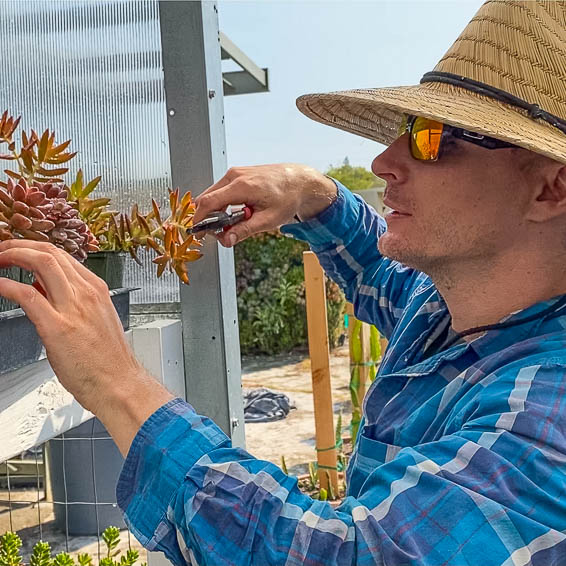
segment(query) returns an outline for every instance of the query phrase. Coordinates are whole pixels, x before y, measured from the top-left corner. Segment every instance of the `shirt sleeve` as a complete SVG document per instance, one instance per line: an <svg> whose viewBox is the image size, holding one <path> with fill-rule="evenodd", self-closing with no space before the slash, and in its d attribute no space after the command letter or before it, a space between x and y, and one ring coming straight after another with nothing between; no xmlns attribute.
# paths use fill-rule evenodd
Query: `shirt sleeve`
<svg viewBox="0 0 566 566"><path fill-rule="evenodd" d="M541 421L536 412L522 424L529 433L513 433L513 419L491 414L508 401L498 388L487 397L484 410L480 408L483 392L459 412L459 416L437 440L384 453L395 454L376 466L357 495L348 497L337 510L328 503L314 500L299 491L296 480L271 463L256 459L243 450L231 447L229 440L211 420L199 416L182 400L171 401L156 412L141 428L131 447L117 488L118 502L134 535L150 550L162 551L175 565L307 565L311 566L396 564L428 566L560 564L560 557L566 556L566 512L560 496L564 478L530 436ZM549 435L557 432L545 422L545 429Z"/></svg>
<svg viewBox="0 0 566 566"><path fill-rule="evenodd" d="M311 220L282 226L280 231L307 242L316 254L325 271L343 290L348 301L353 303L357 318L375 325L385 337L389 338L416 287L427 279L424 274L383 256L379 253L377 245L379 237L387 230L385 220L370 206L335 180L338 190L337 199L321 214Z"/></svg>

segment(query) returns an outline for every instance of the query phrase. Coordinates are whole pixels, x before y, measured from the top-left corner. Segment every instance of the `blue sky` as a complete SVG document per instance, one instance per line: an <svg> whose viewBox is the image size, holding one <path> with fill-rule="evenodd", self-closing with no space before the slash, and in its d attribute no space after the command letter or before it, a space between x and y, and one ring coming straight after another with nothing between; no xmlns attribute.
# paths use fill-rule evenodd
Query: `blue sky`
<svg viewBox="0 0 566 566"><path fill-rule="evenodd" d="M384 0L362 1L349 0L331 1L259 0L253 1L219 0L220 29L259 66L270 68L270 93L225 97L226 130L229 166L282 162L300 162L325 170L331 165L339 165L347 155L351 164L369 168L372 158L384 148L377 143L317 123L306 118L296 109L295 100L300 94L357 88L416 84L424 73L432 69L482 4L483 0Z"/></svg>

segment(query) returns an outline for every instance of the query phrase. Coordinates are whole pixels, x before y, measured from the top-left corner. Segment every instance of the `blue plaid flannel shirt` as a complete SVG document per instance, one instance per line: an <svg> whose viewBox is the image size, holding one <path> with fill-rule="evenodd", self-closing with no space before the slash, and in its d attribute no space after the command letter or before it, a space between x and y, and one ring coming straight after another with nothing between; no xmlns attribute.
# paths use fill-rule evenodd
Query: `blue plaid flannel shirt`
<svg viewBox="0 0 566 566"><path fill-rule="evenodd" d="M225 565L386 565L566 566L566 308L557 307L552 314L507 328L489 331L470 342L458 342L446 349L431 346L442 332L450 340L450 317L444 302L428 276L379 255L376 238L386 230L385 222L372 209L339 185L339 198L315 220L284 227L284 231L309 242L328 274L343 287L359 318L375 324L390 341L377 377L365 397L364 421L348 471L348 496L338 509L300 493L295 478L287 476L278 467L231 446L230 440L212 421L195 413L191 406L178 398L157 410L142 427L133 442L117 488L118 501L134 534L148 549L162 551L174 564ZM509 321L541 312L558 301L553 299L510 315Z"/></svg>

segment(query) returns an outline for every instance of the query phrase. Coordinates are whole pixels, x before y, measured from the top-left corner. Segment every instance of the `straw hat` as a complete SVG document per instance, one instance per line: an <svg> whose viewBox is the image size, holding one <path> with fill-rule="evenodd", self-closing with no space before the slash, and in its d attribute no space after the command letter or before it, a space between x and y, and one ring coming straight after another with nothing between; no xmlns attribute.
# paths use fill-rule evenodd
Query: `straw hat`
<svg viewBox="0 0 566 566"><path fill-rule="evenodd" d="M487 0L433 71L425 74L419 85L415 86L353 90L322 94L303 95L297 101L297 106L307 116L319 122L390 145L395 139L404 114L419 115L506 141L566 163L566 0Z"/></svg>

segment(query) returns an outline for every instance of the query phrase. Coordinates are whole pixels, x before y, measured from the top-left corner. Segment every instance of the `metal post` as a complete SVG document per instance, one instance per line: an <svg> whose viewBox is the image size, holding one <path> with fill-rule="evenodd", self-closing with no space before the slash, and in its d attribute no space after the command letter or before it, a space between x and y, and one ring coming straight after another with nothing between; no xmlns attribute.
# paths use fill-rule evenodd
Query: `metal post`
<svg viewBox="0 0 566 566"><path fill-rule="evenodd" d="M195 196L225 174L226 164L222 73L217 6L216 2L206 1L159 1L165 88L173 186L179 186L183 191L191 190ZM181 303L187 400L201 413L212 418L232 439L234 444L243 447L245 443L238 327L233 252L220 246L213 238L208 237L203 249L204 257L190 266L191 286L181 286Z"/></svg>

